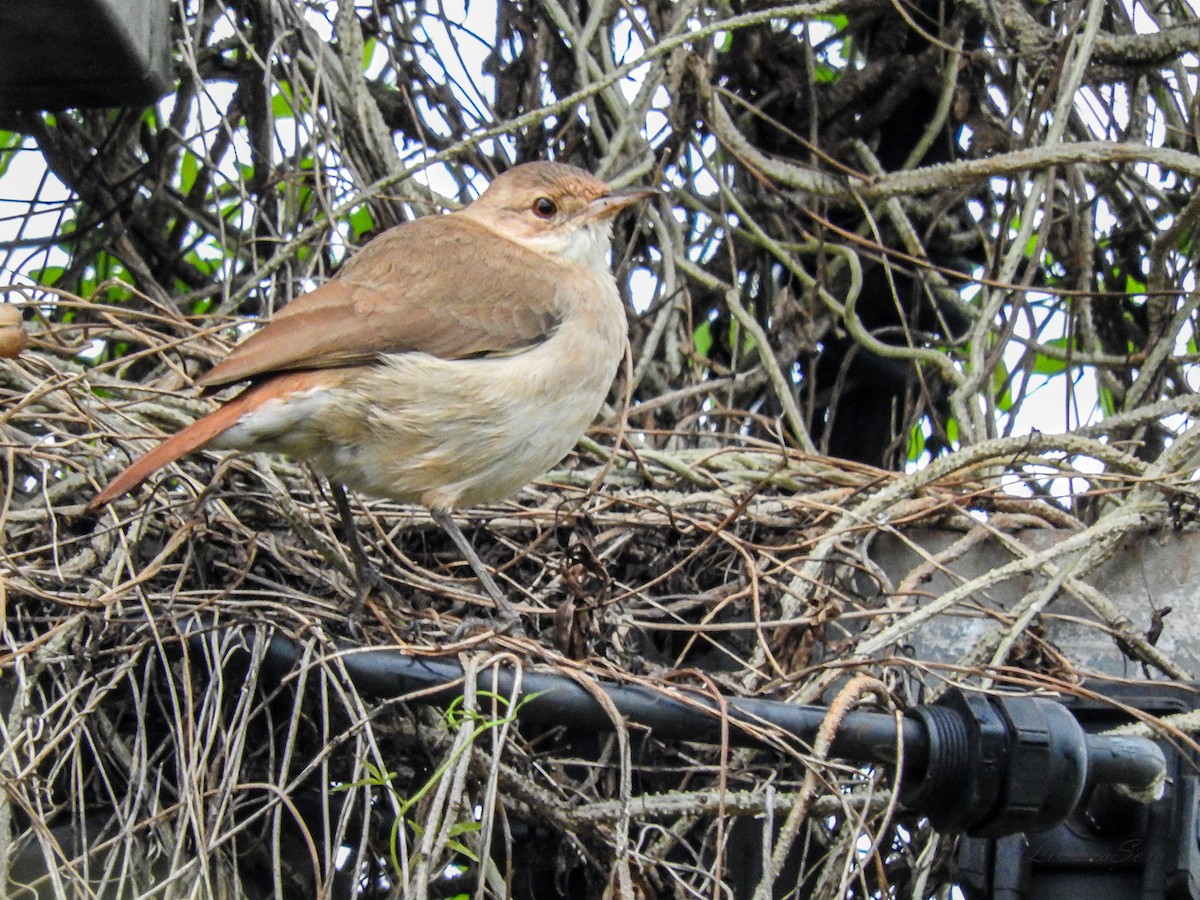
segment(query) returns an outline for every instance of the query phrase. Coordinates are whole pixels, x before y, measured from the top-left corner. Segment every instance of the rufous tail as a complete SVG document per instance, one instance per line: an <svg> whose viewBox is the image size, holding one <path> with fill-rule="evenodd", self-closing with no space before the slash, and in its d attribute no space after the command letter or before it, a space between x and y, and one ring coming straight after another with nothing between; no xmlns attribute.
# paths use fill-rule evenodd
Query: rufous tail
<svg viewBox="0 0 1200 900"><path fill-rule="evenodd" d="M237 423L243 416L270 401L284 399L291 395L335 385L345 378L348 370L324 369L280 373L254 384L219 408L176 433L138 459L116 477L87 504L86 511L92 511L135 488L161 468L202 447Z"/></svg>
<svg viewBox="0 0 1200 900"><path fill-rule="evenodd" d="M228 403L169 437L128 466L87 504L86 510L90 512L132 490L163 467L200 448L236 423L253 405L246 402L254 392L249 390Z"/></svg>

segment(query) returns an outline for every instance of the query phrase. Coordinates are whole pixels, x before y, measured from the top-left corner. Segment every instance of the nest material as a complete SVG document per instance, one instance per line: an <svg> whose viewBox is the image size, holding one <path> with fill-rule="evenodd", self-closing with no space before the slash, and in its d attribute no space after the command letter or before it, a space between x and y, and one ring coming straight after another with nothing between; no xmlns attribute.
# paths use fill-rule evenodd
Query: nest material
<svg viewBox="0 0 1200 900"><path fill-rule="evenodd" d="M41 332L20 359L0 361L6 477L2 571L6 609L6 803L0 816L0 844L12 843L5 880L145 889L171 878L213 896L256 889L312 897L316 890L380 892L457 890L482 882L489 893L537 896L544 887L595 895L608 877L636 894L663 895L682 885L703 892L728 876L730 854L759 840L765 816L781 873L821 896L926 880L946 862L938 837L908 820L900 832L887 773L840 764L789 741L758 751L662 742L633 730L596 738L565 728L516 728L495 699L470 693L455 714L359 696L342 675L335 644L357 585L324 485L311 471L280 458L197 455L97 516L82 512L94 490L151 440L207 408L182 387L218 344L201 324L88 308L138 343L119 363L92 367L75 357L94 325L78 322ZM359 524L387 586L368 597L363 642L427 655L459 655L473 669L501 660L550 668L584 681L611 679L812 701L835 696L895 708L927 697L943 679L1011 678L1067 689L1085 673L1039 635L1040 614L1060 591L1077 595L1134 658L1171 675L1185 675L1080 577L1126 535L1179 518L1186 487L1158 473L1176 471L1167 459L1152 467L1091 437L1033 435L964 449L912 474L887 473L728 434L646 435L608 425L553 472L505 505L462 513L469 535L529 622L530 638L501 637L460 627L488 611L469 570L423 511L369 499L357 506ZM1023 572L1053 586L1001 620L975 649L979 665L931 677L930 661L900 658L907 637L932 615L996 617L978 603L983 590ZM920 525L955 528L963 538L899 578L872 562L871 541ZM921 593L930 571L982 539L1001 540L1014 555L1010 567L934 597ZM1090 522L1044 499L1020 498L997 474L1032 468L1090 482L1076 503ZM264 640L274 628L308 642L306 662L283 678L262 668ZM1067 531L1073 551L1024 550L1020 534L1030 528ZM546 848L536 863L505 864L530 844ZM877 850L867 858L852 852L865 833ZM58 855L52 876L37 861L48 848ZM217 636L205 643L188 642L202 628ZM134 371L156 373L140 385L127 380Z"/></svg>

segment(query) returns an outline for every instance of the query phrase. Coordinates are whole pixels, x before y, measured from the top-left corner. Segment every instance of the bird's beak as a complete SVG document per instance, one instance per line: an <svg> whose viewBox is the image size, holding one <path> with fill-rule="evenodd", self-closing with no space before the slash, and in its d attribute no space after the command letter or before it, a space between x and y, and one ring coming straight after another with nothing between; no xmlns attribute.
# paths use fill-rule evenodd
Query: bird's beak
<svg viewBox="0 0 1200 900"><path fill-rule="evenodd" d="M604 219L613 216L623 209L637 202L658 195L658 191L645 188L625 188L616 190L589 203L586 212L586 218Z"/></svg>

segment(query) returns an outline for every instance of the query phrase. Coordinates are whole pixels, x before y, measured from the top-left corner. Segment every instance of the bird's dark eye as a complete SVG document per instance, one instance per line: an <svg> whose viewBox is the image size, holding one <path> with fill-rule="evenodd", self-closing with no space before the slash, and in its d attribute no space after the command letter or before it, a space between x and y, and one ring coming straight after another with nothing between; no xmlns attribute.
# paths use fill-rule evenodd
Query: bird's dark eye
<svg viewBox="0 0 1200 900"><path fill-rule="evenodd" d="M539 197L532 203L532 210L539 218L546 219L550 219L557 213L558 209L557 205L550 199L546 197Z"/></svg>

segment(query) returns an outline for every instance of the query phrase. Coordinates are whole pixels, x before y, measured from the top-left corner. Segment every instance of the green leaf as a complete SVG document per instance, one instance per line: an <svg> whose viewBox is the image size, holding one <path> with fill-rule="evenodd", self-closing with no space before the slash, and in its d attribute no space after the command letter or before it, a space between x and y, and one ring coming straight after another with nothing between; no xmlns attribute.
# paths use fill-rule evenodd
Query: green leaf
<svg viewBox="0 0 1200 900"><path fill-rule="evenodd" d="M362 68L364 72L369 68L375 53L377 45L377 39L372 37L365 41L363 45L362 62Z"/></svg>
<svg viewBox="0 0 1200 900"><path fill-rule="evenodd" d="M206 275L212 275L217 272L222 262L218 259L207 259L201 256L194 249L185 254L184 260L191 266L198 271Z"/></svg>
<svg viewBox="0 0 1200 900"><path fill-rule="evenodd" d="M17 132L0 130L0 177L6 173L23 144L24 136Z"/></svg>
<svg viewBox="0 0 1200 900"><path fill-rule="evenodd" d="M447 846L451 849L474 862L478 862L479 858L474 852L459 841L448 839Z"/></svg>
<svg viewBox="0 0 1200 900"><path fill-rule="evenodd" d="M993 371L992 380L998 411L1007 412L1013 408L1013 401L1010 388L1010 374L1006 365L1001 361Z"/></svg>
<svg viewBox="0 0 1200 900"><path fill-rule="evenodd" d="M709 357L713 344L713 338L711 322L706 320L701 325L696 328L693 334L693 346L697 356L706 359Z"/></svg>
<svg viewBox="0 0 1200 900"><path fill-rule="evenodd" d="M29 275L33 280L39 284L49 287L55 286L66 270L64 266L47 266L42 268L30 271Z"/></svg>
<svg viewBox="0 0 1200 900"><path fill-rule="evenodd" d="M907 460L910 462L916 462L925 451L926 441L921 421L919 422L910 429L907 448Z"/></svg>
<svg viewBox="0 0 1200 900"><path fill-rule="evenodd" d="M103 299L108 302L125 302L131 298L131 292L122 285L108 283L114 281L120 281L127 285L135 284L135 279L129 269L117 258L111 254L104 252L99 252L96 257L90 289L93 293L99 287L104 286L104 294Z"/></svg>
<svg viewBox="0 0 1200 900"><path fill-rule="evenodd" d="M448 837L456 837L463 834L477 832L481 830L481 823L473 820L468 820L451 826L447 833Z"/></svg>
<svg viewBox="0 0 1200 900"><path fill-rule="evenodd" d="M361 762L369 775L352 783L336 785L333 789L337 793L368 786L375 787L390 786L390 782L397 777L398 773L387 771L375 765L370 761L365 759Z"/></svg>
<svg viewBox="0 0 1200 900"><path fill-rule="evenodd" d="M1068 369L1065 360L1039 353L1035 357L1033 368L1033 373L1049 376L1060 375ZM1058 348L1065 351L1068 347L1068 340L1065 336L1044 342L1046 346Z"/></svg>
<svg viewBox="0 0 1200 900"><path fill-rule="evenodd" d="M353 239L358 242L365 235L375 230L375 222L369 207L365 203L352 210L348 217Z"/></svg>
<svg viewBox="0 0 1200 900"><path fill-rule="evenodd" d="M742 329L735 319L732 323L730 334L731 346L737 346L741 353L745 354L755 349L757 344L753 334L749 329Z"/></svg>
<svg viewBox="0 0 1200 900"><path fill-rule="evenodd" d="M475 852L456 838L461 835L481 831L481 823L471 820L454 824L447 830L447 846L474 862L478 862L479 858Z"/></svg>
<svg viewBox="0 0 1200 900"><path fill-rule="evenodd" d="M289 82L281 81L276 84L277 90L271 95L271 109L274 119L290 119L296 116L296 104L294 94Z"/></svg>
<svg viewBox="0 0 1200 900"><path fill-rule="evenodd" d="M1110 391L1101 386L1099 390L1099 401L1103 416L1110 417L1116 414L1116 408L1114 399Z"/></svg>
<svg viewBox="0 0 1200 900"><path fill-rule="evenodd" d="M236 199L230 202L220 204L220 213L223 219L230 222L236 222L244 211L244 207L241 199Z"/></svg>
<svg viewBox="0 0 1200 900"><path fill-rule="evenodd" d="M841 71L825 63L818 63L814 68L814 77L816 82L821 83L832 83L838 80L841 75Z"/></svg>
<svg viewBox="0 0 1200 900"><path fill-rule="evenodd" d="M186 195L190 193L196 182L201 166L200 158L191 151L185 148L181 154L179 169L179 189L182 194Z"/></svg>

